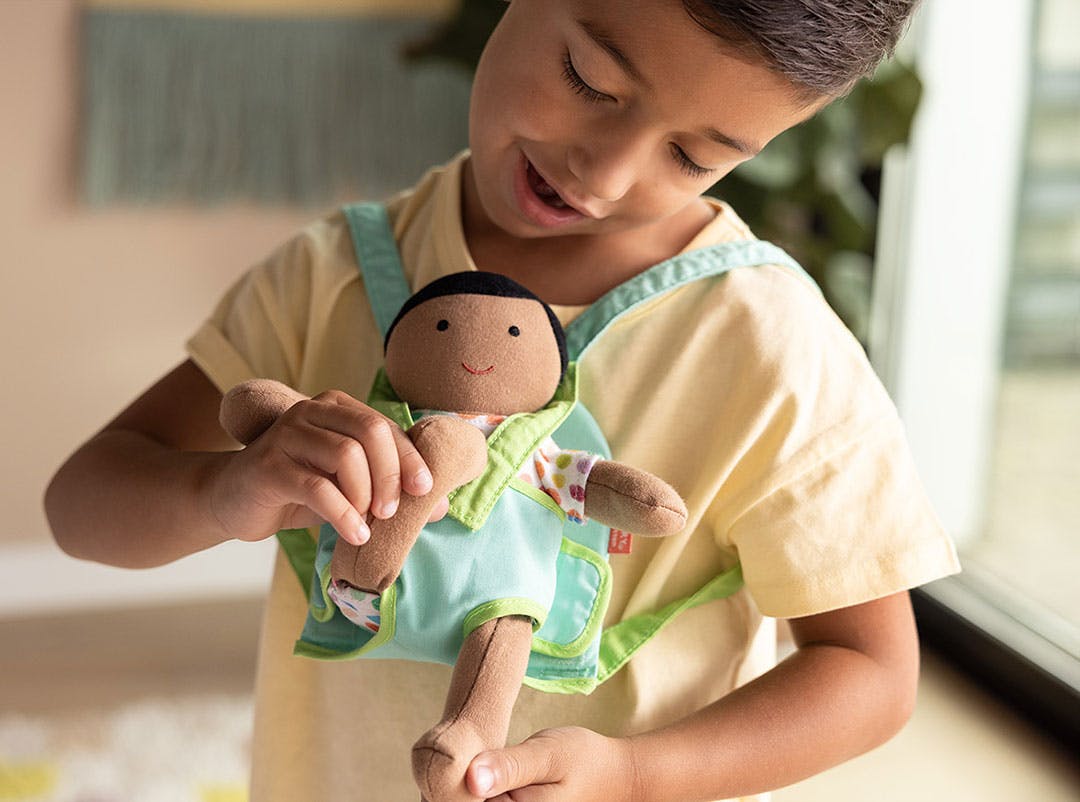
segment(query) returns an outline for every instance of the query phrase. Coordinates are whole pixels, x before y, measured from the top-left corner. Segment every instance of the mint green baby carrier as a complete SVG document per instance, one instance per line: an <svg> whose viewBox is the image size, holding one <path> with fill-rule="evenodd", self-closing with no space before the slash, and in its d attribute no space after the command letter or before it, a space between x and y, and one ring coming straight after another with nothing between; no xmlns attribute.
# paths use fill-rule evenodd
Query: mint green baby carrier
<svg viewBox="0 0 1080 802"><path fill-rule="evenodd" d="M486 620L508 614L528 615L534 622L533 644L524 684L543 691L587 694L621 667L645 643L680 612L735 593L744 583L738 564L712 579L692 595L601 629L612 589L608 558L609 530L595 521L567 524L565 514L546 494L517 479L518 469L546 437L552 436L560 446L610 457L610 450L596 421L577 399L577 365L592 344L618 317L655 297L700 278L720 275L737 266L785 265L806 276L785 252L767 242L746 239L696 250L668 259L611 290L565 328L570 365L553 401L540 412L510 416L489 439L489 467L481 477L451 493L447 517L426 526L406 560L400 578L379 599L380 622L377 633L348 621L328 597L329 563L338 535L329 525L322 526L317 544L305 530L283 530L277 538L309 597L308 615L294 653L319 659L396 658L453 664L466 634ZM410 292L383 204L363 203L343 207L374 316L383 336ZM407 429L413 423L411 411L396 396L380 369L367 402ZM471 584L489 582L498 590L491 599L468 593Z"/></svg>

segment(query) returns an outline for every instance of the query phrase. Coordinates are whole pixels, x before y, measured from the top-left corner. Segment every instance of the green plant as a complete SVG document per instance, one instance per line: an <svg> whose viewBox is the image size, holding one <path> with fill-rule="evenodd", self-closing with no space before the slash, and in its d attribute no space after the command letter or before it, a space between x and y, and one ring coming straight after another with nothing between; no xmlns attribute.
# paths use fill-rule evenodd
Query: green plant
<svg viewBox="0 0 1080 802"><path fill-rule="evenodd" d="M773 241L788 250L821 285L829 301L860 340L865 342L869 313L881 170L886 151L907 141L921 92L921 83L911 67L895 59L883 64L872 78L858 83L849 95L829 105L815 117L775 138L761 153L718 183L710 192L729 202L759 237Z"/></svg>
<svg viewBox="0 0 1080 802"><path fill-rule="evenodd" d="M489 35L504 13L505 3L490 0L460 0L454 13L437 25L427 37L410 43L405 47L404 56L411 60L437 59L450 62L473 72Z"/></svg>

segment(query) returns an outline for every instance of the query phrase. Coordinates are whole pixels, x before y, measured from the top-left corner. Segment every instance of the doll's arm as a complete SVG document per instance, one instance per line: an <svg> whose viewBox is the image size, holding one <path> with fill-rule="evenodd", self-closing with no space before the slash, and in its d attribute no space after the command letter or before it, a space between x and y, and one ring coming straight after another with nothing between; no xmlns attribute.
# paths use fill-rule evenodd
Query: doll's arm
<svg viewBox="0 0 1080 802"><path fill-rule="evenodd" d="M411 549L424 525L430 518L435 504L452 490L479 476L487 465L487 442L480 430L457 418L437 415L421 419L406 432L432 473L433 489L422 497L402 495L397 511L389 519L371 521L371 539L357 546L338 539L331 562L331 576L362 590L380 594L395 582Z"/></svg>
<svg viewBox="0 0 1080 802"><path fill-rule="evenodd" d="M407 554L423 526L432 516L434 508L449 491L473 479L482 472L487 460L486 441L479 430L460 420L444 416L433 416L416 423L406 434L432 475L432 487L427 493L418 496L402 494L392 515L369 522L371 537L359 545L342 538L338 539L331 564L331 576L366 591L380 593L395 581ZM308 397L277 381L259 379L245 382L231 389L222 400L220 415L222 427L239 441L248 444L257 438L291 407Z"/></svg>
<svg viewBox="0 0 1080 802"><path fill-rule="evenodd" d="M670 485L648 472L609 460L599 460L592 468L585 486L585 516L610 527L646 536L662 536L676 534L686 526L687 510L681 497Z"/></svg>

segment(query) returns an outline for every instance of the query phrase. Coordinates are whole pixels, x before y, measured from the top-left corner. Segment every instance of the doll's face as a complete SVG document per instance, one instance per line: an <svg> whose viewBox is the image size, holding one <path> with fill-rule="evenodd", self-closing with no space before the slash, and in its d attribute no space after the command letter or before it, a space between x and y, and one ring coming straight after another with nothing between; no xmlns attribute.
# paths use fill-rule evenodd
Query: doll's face
<svg viewBox="0 0 1080 802"><path fill-rule="evenodd" d="M507 415L538 410L550 401L560 382L561 366L558 345L545 309L536 300L476 294L456 294L427 300L408 312L395 326L386 348L386 375L397 394L414 408Z"/></svg>

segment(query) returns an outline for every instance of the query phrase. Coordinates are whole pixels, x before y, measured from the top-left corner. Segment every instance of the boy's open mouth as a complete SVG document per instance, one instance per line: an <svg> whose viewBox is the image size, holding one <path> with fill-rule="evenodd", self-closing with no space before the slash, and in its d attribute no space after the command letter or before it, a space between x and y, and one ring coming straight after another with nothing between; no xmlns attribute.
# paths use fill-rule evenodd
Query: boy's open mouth
<svg viewBox="0 0 1080 802"><path fill-rule="evenodd" d="M537 172L531 162L527 162L527 167L526 176L530 187L537 196L547 205L556 209L564 209L568 208L568 204L564 201L555 189L549 185L545 179Z"/></svg>

